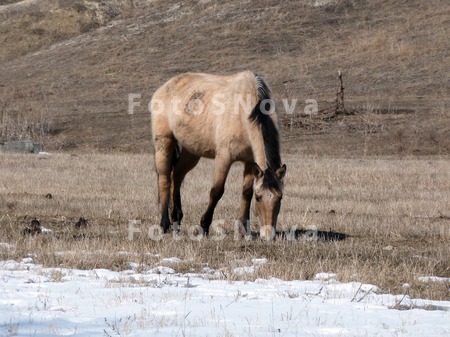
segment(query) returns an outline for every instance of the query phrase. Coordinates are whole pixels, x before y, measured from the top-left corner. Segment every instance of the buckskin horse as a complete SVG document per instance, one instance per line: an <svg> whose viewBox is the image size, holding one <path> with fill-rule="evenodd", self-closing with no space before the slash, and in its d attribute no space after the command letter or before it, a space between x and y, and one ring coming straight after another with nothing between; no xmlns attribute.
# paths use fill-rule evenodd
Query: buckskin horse
<svg viewBox="0 0 450 337"><path fill-rule="evenodd" d="M158 184L158 195L162 230L167 233L173 224L180 225L183 214L181 204L180 187L187 173L195 167L201 157L213 158L215 162L214 182L210 192L208 206L201 219L201 226L205 234L209 233L215 207L224 193L225 182L231 166L235 161L244 162L244 172L241 209L239 220L246 227L250 216L250 203L255 192L256 212L259 219L261 237L268 238L274 233L280 208L284 185L283 181L286 171L286 165L282 164L280 154L280 143L278 127L278 114L268 85L262 77L249 71L226 76L221 76L199 73L185 73L170 79L154 93L151 102L152 135L155 151L155 162Z"/></svg>

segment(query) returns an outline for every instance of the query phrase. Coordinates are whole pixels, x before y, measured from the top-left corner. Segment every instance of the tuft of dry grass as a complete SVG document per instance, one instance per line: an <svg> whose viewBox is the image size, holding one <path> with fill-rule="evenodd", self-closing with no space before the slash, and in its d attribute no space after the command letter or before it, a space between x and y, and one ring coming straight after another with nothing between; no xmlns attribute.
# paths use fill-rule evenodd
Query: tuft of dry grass
<svg viewBox="0 0 450 337"><path fill-rule="evenodd" d="M148 234L149 229L159 225L153 164L151 155L111 154L57 154L44 156L0 154L0 235L4 244L0 246L0 259L19 259L33 255L36 262L52 267L127 269L130 262L138 263L143 271L159 265L166 265L180 272L202 272L205 266L221 272L220 276L229 280L277 277L284 279L312 279L317 272L335 272L339 281L360 281L374 284L386 291L433 299L449 299L448 283L426 283L417 281L420 276L450 277L450 262L449 184L448 157L435 157L416 159L375 158L361 159L303 157L290 153L283 157L288 166L285 195L279 220L279 231L294 228L313 230L331 230L352 235L344 241L328 242L303 238L293 241L234 240L233 221L239 210L238 197L241 191L242 165L235 164L228 179L226 192L217 209L215 219L224 221L225 240L204 239L191 241L189 234L198 222L206 206L209 189L213 166L212 161L204 160L187 176L182 192L185 217L180 238L167 235L160 240L152 240ZM44 230L42 236L22 237L21 230L35 217L40 220ZM234 273L234 268L254 266L253 258L267 258L267 263L258 266L253 274ZM88 228L76 228L75 224L81 216L88 219ZM177 263L163 262L163 258L178 257L182 261ZM130 220L136 220L132 226L139 233L129 236ZM54 274L51 278L60 279L65 275ZM406 282L410 288L402 288Z"/></svg>

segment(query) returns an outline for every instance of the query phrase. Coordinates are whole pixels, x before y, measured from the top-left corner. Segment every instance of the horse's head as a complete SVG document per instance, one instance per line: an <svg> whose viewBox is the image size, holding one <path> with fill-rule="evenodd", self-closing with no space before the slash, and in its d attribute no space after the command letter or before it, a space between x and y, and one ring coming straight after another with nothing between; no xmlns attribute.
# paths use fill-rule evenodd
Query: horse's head
<svg viewBox="0 0 450 337"><path fill-rule="evenodd" d="M269 168L263 171L255 162L253 171L255 179L254 180L255 204L256 212L260 222L261 231L260 232L262 238L268 239L272 237L272 233L276 229L277 219L280 209L284 186L283 181L286 171L286 165L283 165L276 170Z"/></svg>

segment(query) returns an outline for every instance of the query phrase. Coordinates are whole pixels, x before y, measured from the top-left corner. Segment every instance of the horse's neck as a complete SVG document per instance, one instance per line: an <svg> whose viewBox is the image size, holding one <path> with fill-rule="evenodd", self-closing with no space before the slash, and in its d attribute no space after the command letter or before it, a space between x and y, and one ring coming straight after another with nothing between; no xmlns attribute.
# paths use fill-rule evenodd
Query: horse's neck
<svg viewBox="0 0 450 337"><path fill-rule="evenodd" d="M279 132L277 125L277 120L271 119L266 121L262 124L249 122L248 132L254 157L254 161L264 170L270 167L275 170L281 166Z"/></svg>
<svg viewBox="0 0 450 337"><path fill-rule="evenodd" d="M266 155L265 146L263 137L262 133L260 129L257 125L253 124L249 126L248 133L254 158L254 160L262 170L266 170L268 166Z"/></svg>

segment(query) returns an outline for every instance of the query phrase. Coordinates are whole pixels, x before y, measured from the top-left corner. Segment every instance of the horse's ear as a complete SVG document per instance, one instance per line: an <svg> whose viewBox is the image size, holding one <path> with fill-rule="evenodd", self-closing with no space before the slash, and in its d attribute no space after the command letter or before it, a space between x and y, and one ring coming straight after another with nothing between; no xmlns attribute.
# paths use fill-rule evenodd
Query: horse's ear
<svg viewBox="0 0 450 337"><path fill-rule="evenodd" d="M253 169L253 173L255 177L256 178L258 179L262 177L263 176L263 172L262 170L257 163L254 163Z"/></svg>
<svg viewBox="0 0 450 337"><path fill-rule="evenodd" d="M276 174L279 179L282 180L284 177L286 173L286 170L287 168L285 164L283 164L277 171L276 169Z"/></svg>

